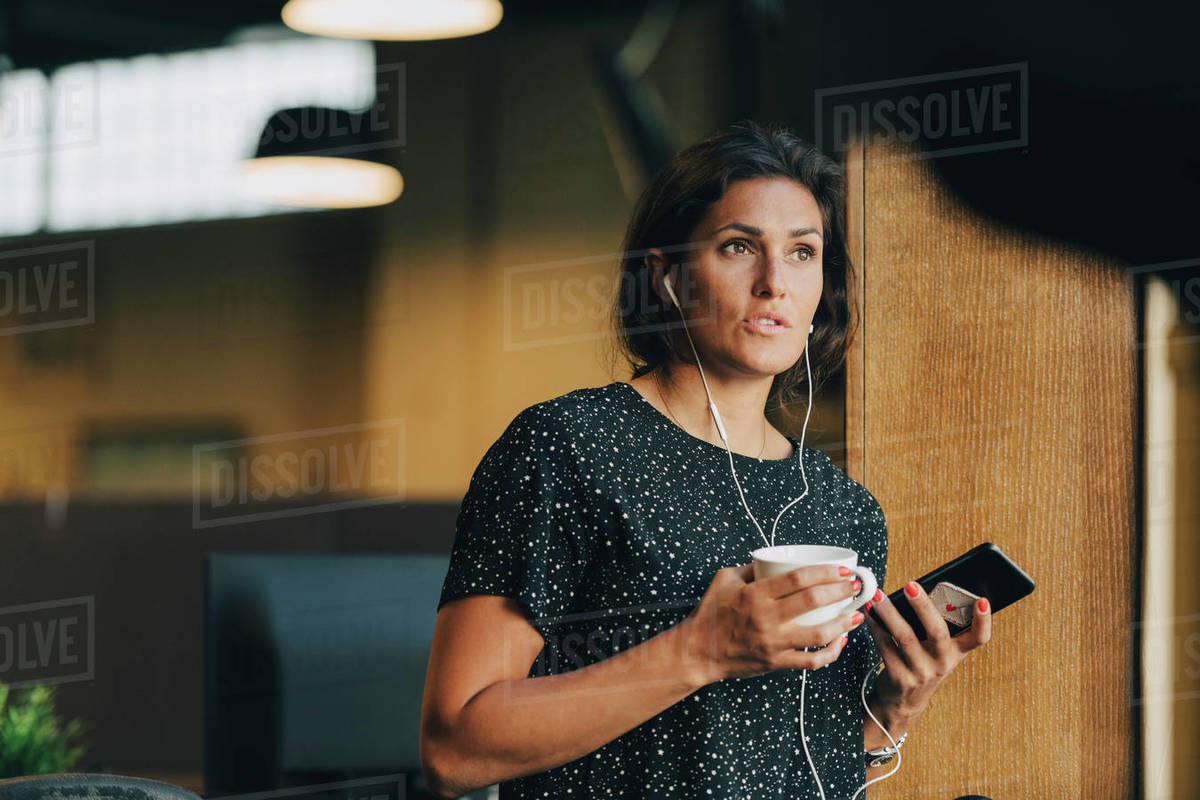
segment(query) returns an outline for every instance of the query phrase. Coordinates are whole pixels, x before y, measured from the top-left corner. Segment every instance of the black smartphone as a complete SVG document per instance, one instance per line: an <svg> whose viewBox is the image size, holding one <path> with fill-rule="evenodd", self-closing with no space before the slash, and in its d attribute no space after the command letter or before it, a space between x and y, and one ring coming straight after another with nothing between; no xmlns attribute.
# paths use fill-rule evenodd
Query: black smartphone
<svg viewBox="0 0 1200 800"><path fill-rule="evenodd" d="M1031 593L1035 587L1035 582L993 543L985 542L916 580L935 602L946 623L952 637L969 629L975 598L986 596L992 615ZM902 587L889 595L889 599L921 640L926 639L926 632Z"/></svg>

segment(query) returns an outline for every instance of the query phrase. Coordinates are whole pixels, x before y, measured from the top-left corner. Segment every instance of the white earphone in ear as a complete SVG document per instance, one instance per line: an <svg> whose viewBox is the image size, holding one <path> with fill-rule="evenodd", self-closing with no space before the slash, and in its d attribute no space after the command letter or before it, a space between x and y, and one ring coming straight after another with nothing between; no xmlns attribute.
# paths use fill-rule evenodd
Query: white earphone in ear
<svg viewBox="0 0 1200 800"><path fill-rule="evenodd" d="M679 309L679 302L673 289L672 280L671 276L668 275L664 277L664 285L670 298L675 306Z"/></svg>

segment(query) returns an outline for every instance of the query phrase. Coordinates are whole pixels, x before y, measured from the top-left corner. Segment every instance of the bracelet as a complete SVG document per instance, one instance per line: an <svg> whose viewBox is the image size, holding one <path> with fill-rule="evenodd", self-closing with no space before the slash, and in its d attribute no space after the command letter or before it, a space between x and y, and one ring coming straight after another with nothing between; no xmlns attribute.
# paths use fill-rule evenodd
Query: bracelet
<svg viewBox="0 0 1200 800"><path fill-rule="evenodd" d="M865 752L868 767L874 767L883 766L891 762L895 757L907 736L907 731L896 742L896 747L889 746Z"/></svg>

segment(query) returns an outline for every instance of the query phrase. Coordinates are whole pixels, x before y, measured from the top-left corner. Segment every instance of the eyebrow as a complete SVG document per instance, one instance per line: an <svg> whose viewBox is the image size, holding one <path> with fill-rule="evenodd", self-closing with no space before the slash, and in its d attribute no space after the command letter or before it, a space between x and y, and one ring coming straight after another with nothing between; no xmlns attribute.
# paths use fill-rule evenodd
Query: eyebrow
<svg viewBox="0 0 1200 800"><path fill-rule="evenodd" d="M762 230L756 227L736 222L732 222L714 231L714 234L726 229L734 229L755 236L761 237L763 234ZM810 234L817 234L820 238L821 232L815 228L810 227L797 229L790 232L790 238L798 238Z"/></svg>

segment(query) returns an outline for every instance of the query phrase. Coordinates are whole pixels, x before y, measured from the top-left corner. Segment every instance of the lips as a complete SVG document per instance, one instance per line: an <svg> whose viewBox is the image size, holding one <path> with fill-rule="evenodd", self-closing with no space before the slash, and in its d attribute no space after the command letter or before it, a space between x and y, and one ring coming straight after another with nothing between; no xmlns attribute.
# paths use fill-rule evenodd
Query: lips
<svg viewBox="0 0 1200 800"><path fill-rule="evenodd" d="M743 321L753 324L761 320L771 320L775 322L778 327L790 327L787 321L784 317L770 313L752 314Z"/></svg>
<svg viewBox="0 0 1200 800"><path fill-rule="evenodd" d="M786 325L775 324L767 322L746 320L742 323L746 325L746 329L754 332L755 334L768 337L775 336L785 336L789 329Z"/></svg>

